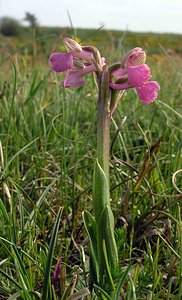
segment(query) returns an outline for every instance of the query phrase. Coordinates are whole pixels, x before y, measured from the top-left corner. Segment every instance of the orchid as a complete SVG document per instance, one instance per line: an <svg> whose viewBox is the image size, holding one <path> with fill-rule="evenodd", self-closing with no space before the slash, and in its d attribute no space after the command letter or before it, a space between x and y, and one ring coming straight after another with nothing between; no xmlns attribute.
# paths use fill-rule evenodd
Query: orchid
<svg viewBox="0 0 182 300"><path fill-rule="evenodd" d="M138 96L143 103L148 104L152 102L156 99L158 95L158 91L160 88L159 84L155 81L149 81L151 78L150 69L147 64L142 64L140 65L128 66L124 69L125 68L120 68L113 72L113 76L117 77L117 79L115 82L111 81L110 83L110 87L114 90L126 90L130 88L135 88L138 95Z"/></svg>
<svg viewBox="0 0 182 300"><path fill-rule="evenodd" d="M150 69L146 63L146 55L144 51L140 47L136 47L128 52L123 58L120 65L116 64L113 64L113 68L111 65L111 72L112 78L110 82L110 89L124 91L131 88L135 88L139 98L144 104L148 104L152 102L157 98L160 87L156 81L150 81L151 77ZM116 78L116 80L112 79Z"/></svg>
<svg viewBox="0 0 182 300"><path fill-rule="evenodd" d="M103 67L105 63L105 59L100 57L97 52L97 59L94 58L95 50L98 52L96 48L92 47L82 47L75 41L65 37L64 42L65 46L68 52L66 53L52 53L49 59L51 66L52 70L56 72L62 72L66 71L66 75L64 80L61 84L61 87L67 88L70 87L78 87L83 86L84 82L83 78L87 73L96 72ZM82 59L86 60L83 63Z"/></svg>
<svg viewBox="0 0 182 300"><path fill-rule="evenodd" d="M110 151L110 127L111 117L125 91L134 87L139 97L142 102L147 104L152 102L157 98L160 87L157 82L151 80L150 68L146 63L146 55L143 49L138 47L133 49L126 54L120 62L107 66L104 59L100 54L97 48L90 46L82 46L75 41L67 38L63 40L68 53L52 53L49 60L53 71L58 72L65 72L65 76L64 80L61 84L62 88L75 87L81 87L84 83L84 76L89 73L94 73L96 76L96 80L98 87L97 144L97 158L94 169L93 182L93 216L86 209L83 214L84 225L89 237L92 264L91 271L91 276L95 284L101 286L104 290L106 282L113 282L112 276L117 265L118 261L118 252L115 239L114 230L114 218L110 201L110 165L109 161ZM108 271L108 266L112 270ZM55 277L57 279L56 270Z"/></svg>

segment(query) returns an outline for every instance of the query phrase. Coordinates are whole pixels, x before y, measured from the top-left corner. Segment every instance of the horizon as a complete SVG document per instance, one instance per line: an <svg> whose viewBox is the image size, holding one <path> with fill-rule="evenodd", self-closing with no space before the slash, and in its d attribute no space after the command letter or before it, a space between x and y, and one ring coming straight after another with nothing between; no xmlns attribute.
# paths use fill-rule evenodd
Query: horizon
<svg viewBox="0 0 182 300"><path fill-rule="evenodd" d="M83 26L73 27L72 29L71 25L64 26L58 25L48 25L38 24L38 27L41 28L61 29L68 28L74 30L89 30L95 32L104 30L107 31L115 31L125 33L130 32L128 33L141 34L148 34L167 35L177 35L181 36L182 35L182 31L181 33L171 32L167 32L143 31L137 31L126 29L107 28L106 28L103 26L98 28L90 27L81 27ZM25 25L23 20L19 20L13 16L9 15L5 16L0 17L0 19L4 18L5 17L14 19L19 22L21 27L25 27L26 28L30 27L30 25L26 24Z"/></svg>
<svg viewBox="0 0 182 300"><path fill-rule="evenodd" d="M91 2L86 3L85 0L78 0L75 4L75 0L53 0L45 4L44 0L32 0L28 2L23 0L0 0L0 17L10 16L22 22L26 12L33 14L37 19L41 27L69 27L72 23L74 28L97 29L103 25L105 30L129 31L132 32L145 33L149 32L152 33L173 34L182 35L182 4L181 0L158 0L148 1L146 6L146 0L113 0L112 3L108 0L94 0Z"/></svg>

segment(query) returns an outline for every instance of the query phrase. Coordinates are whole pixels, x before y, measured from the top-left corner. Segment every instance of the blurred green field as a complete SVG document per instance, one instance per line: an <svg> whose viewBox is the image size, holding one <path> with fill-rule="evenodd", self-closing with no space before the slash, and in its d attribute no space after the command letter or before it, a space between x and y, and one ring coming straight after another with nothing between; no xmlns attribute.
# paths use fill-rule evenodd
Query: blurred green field
<svg viewBox="0 0 182 300"><path fill-rule="evenodd" d="M0 299L40 299L47 283L49 299L97 299L91 296L76 298L75 293L91 287L89 280L89 248L81 214L84 209L92 210L92 177L94 161L96 157L96 140L97 92L92 75L86 78L86 85L77 89L60 89L59 84L63 79L62 75L51 72L48 59L52 51L63 51L63 37L77 37L85 45L90 44L96 46L109 64L121 60L122 55L133 47L143 47L147 54L147 62L151 69L153 79L160 83L161 88L158 100L148 106L144 105L138 100L134 90L130 90L126 93L113 116L111 131L111 203L115 215L116 231L120 265L115 280L116 287L127 266L132 265L123 282L120 299L133 300L158 299L182 299L182 233L181 228L182 170L182 126L182 40L180 35L123 32L102 30L98 31L79 29L75 31L67 28L40 28L36 34L25 27L20 36L14 37L5 37L0 35L1 46L0 51L0 186ZM55 290L49 281L48 270L52 276L57 260L62 257L62 266L66 266L66 293L60 286ZM58 234L51 262L49 254L53 229L60 207L61 214Z"/></svg>

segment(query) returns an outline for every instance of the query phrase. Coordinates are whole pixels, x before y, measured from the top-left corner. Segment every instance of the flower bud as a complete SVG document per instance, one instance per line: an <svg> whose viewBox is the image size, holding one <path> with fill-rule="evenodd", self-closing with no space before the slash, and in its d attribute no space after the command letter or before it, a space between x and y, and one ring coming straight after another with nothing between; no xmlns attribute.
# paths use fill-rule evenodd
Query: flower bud
<svg viewBox="0 0 182 300"><path fill-rule="evenodd" d="M122 60L121 65L124 69L129 66L135 66L143 64L146 62L146 54L144 50L138 47L135 48L131 50L124 56Z"/></svg>
<svg viewBox="0 0 182 300"><path fill-rule="evenodd" d="M64 38L64 44L68 52L82 52L82 48L79 43L78 44L75 40L68 38Z"/></svg>
<svg viewBox="0 0 182 300"><path fill-rule="evenodd" d="M59 276L60 276L60 271L61 261L61 257L57 262L53 275L52 280L52 284L53 284L55 288L57 288Z"/></svg>

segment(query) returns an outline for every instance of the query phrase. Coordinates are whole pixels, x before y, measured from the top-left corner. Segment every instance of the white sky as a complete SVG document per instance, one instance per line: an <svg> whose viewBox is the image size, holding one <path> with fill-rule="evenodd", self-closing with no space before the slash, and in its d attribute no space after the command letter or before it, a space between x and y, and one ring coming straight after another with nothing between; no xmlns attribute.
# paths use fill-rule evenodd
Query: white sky
<svg viewBox="0 0 182 300"><path fill-rule="evenodd" d="M70 26L70 24L67 12L68 10L74 27L91 28L98 28L103 24L105 29L110 29L138 31L144 32L148 31L157 32L182 33L182 0L0 0L0 17L5 16L15 17L21 21L25 16L25 12L30 12L36 16L40 25L57 26L63 27L66 26Z"/></svg>

